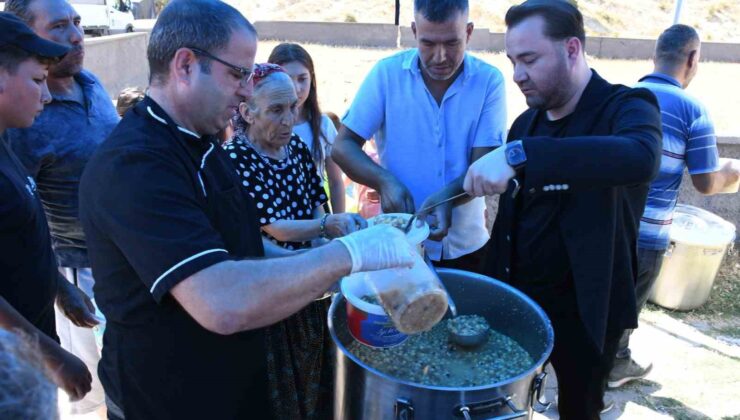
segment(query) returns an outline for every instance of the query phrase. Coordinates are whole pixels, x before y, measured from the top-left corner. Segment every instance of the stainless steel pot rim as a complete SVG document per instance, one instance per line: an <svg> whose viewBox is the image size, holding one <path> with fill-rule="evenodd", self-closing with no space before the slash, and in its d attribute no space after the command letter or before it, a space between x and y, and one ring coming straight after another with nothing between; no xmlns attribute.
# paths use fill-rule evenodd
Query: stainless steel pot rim
<svg viewBox="0 0 740 420"><path fill-rule="evenodd" d="M477 277L485 281L489 281L493 280L497 285L516 295L530 304L537 313L546 321L547 339L547 345L540 358L533 364L531 368L523 372L518 375L499 382L472 387L445 387L422 384L399 379L384 373L368 365L361 361L345 347L337 337L331 315L328 319L329 330L333 340L338 349L342 351L344 355L363 368L385 379L401 384L413 387L431 390L459 392L482 391L505 386L505 385L516 382L536 373L547 361L552 351L554 343L554 332L550 320L540 306L530 298L520 291L513 287L493 278L460 270L443 268L436 270L440 273L447 273L464 272L469 277ZM340 294L332 305L340 305L345 298Z"/></svg>

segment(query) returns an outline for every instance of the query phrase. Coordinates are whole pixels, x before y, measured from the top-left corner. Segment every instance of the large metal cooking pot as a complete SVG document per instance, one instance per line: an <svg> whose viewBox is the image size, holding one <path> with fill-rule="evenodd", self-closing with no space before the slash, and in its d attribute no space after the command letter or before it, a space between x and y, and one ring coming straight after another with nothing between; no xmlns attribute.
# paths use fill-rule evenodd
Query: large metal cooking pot
<svg viewBox="0 0 740 420"><path fill-rule="evenodd" d="M533 408L544 391L545 373L542 368L553 348L553 331L549 320L541 308L519 291L501 282L485 276L458 270L439 269L438 273L461 314L478 314L485 317L493 329L514 339L527 351L535 363L529 370L504 381L476 387L441 387L424 385L400 380L367 366L345 348L353 341L346 324L346 310L343 296L337 296L329 310L329 329L336 347L335 420L425 419L500 419L531 418Z"/></svg>
<svg viewBox="0 0 740 420"><path fill-rule="evenodd" d="M676 206L670 232L670 244L665 254L658 278L657 278L649 300L663 307L679 310L690 310L702 306L709 297L714 280L725 255L735 236L735 225L710 212L694 206L680 204Z"/></svg>

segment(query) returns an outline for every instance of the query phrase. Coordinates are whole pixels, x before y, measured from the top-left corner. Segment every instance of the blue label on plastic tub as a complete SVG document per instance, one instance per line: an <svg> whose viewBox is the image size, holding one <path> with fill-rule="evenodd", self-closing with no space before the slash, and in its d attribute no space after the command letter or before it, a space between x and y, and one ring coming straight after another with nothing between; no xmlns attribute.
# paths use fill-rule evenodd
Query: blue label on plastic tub
<svg viewBox="0 0 740 420"><path fill-rule="evenodd" d="M378 315L365 312L355 307L348 303L347 308L348 324L350 332L355 339L366 345L374 347L389 347L397 345L406 340L408 336L400 332L396 329L387 315Z"/></svg>

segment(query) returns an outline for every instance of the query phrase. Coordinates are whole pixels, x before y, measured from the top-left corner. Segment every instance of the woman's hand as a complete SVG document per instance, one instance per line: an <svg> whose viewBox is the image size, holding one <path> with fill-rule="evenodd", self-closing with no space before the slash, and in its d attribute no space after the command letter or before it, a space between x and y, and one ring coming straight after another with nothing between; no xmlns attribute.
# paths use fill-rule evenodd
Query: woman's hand
<svg viewBox="0 0 740 420"><path fill-rule="evenodd" d="M340 213L338 214L331 214L326 218L325 231L327 236L332 239L344 236L367 227L367 221L358 214L354 213Z"/></svg>

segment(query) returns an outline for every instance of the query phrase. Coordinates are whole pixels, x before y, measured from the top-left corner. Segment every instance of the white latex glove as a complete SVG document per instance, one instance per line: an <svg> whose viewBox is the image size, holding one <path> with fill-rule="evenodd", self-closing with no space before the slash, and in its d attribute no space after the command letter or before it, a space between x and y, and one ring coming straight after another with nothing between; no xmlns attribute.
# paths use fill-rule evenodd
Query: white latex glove
<svg viewBox="0 0 740 420"><path fill-rule="evenodd" d="M464 180L463 188L470 196L487 196L504 193L507 189L509 180L513 178L516 174L513 168L507 163L505 153L506 146L502 146L487 154L471 164Z"/></svg>
<svg viewBox="0 0 740 420"><path fill-rule="evenodd" d="M352 273L400 267L411 267L414 263L413 255L416 251L410 245L402 231L389 225L377 225L334 240L341 242L347 248L352 260Z"/></svg>

